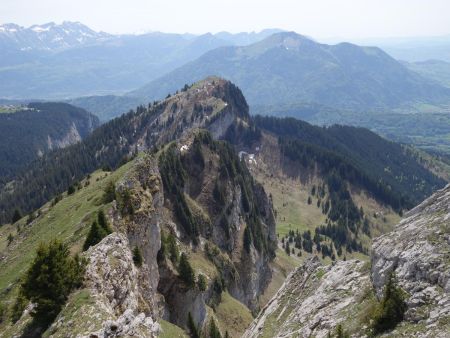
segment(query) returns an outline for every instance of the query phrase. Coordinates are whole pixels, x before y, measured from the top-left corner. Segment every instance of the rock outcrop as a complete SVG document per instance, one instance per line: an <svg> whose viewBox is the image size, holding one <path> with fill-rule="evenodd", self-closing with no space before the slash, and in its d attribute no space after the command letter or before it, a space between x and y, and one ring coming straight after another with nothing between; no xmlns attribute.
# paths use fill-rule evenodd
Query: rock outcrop
<svg viewBox="0 0 450 338"><path fill-rule="evenodd" d="M364 299L370 286L370 281L367 271L367 264L361 261L354 260L348 261L341 261L331 266L324 266L317 257L309 259L299 268L290 274L281 288L269 302L244 335L245 338L256 337L327 337L328 333L333 333L336 326L340 323L348 319L349 315L354 312L353 307Z"/></svg>
<svg viewBox="0 0 450 338"><path fill-rule="evenodd" d="M288 277L283 286L267 305L243 337L326 337L329 333L333 334L339 324L353 337L366 337L375 307L382 296L387 277L391 272L395 272L400 287L405 291L407 308L403 321L394 330L383 335L387 337L449 337L450 323L450 185L436 193L406 214L404 219L390 232L375 239L372 248L371 264L355 260L337 262L333 266L323 267L317 259L310 259Z"/></svg>
<svg viewBox="0 0 450 338"><path fill-rule="evenodd" d="M67 304L55 322L48 331L50 337L84 337L91 338L96 337L100 338L107 337L153 337L157 335L160 329L156 320L142 311L142 303L144 299L140 293L139 280L139 269L135 267L127 238L124 234L112 233L95 246L90 248L84 255L89 258L85 279L85 288L72 295Z"/></svg>
<svg viewBox="0 0 450 338"><path fill-rule="evenodd" d="M418 206L406 214L404 219L397 225L393 231L378 238L374 242L372 252L372 279L377 295L381 296L387 276L394 270L400 285L408 294L407 303L408 309L405 315L406 322L416 323L425 329L421 336L432 337L437 337L442 330L441 326L446 323L445 327L450 329L450 185L433 195Z"/></svg>
<svg viewBox="0 0 450 338"><path fill-rule="evenodd" d="M139 271L139 286L141 295L144 297L148 312L156 316L159 314L158 304L159 300L159 296L157 293L157 288L159 281L159 268L157 262L157 254L161 247L160 224L163 220L163 204L164 196L161 179L158 167L157 160L152 156L145 154L136 159L132 168L116 184L116 195L118 196L112 216L114 227L120 231L126 234L130 245L130 249L139 248L145 264ZM128 215L123 209L132 207L132 214Z"/></svg>

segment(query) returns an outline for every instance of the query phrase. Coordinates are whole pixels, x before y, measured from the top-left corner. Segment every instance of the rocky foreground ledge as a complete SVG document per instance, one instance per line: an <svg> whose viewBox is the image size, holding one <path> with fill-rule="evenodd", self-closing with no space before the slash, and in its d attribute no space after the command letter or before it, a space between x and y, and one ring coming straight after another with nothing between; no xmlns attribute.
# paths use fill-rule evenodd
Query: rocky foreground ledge
<svg viewBox="0 0 450 338"><path fill-rule="evenodd" d="M85 288L73 294L53 325L48 329L49 337L75 337L84 338L123 337L156 337L160 331L160 327L156 320L141 310L142 296L138 283L140 272L134 265L127 237L123 234L117 233L112 233L95 246L90 248L86 253L86 257L90 257L86 272Z"/></svg>
<svg viewBox="0 0 450 338"><path fill-rule="evenodd" d="M323 266L317 258L309 259L289 276L282 287L251 325L243 337L327 337L328 333L333 334L339 324L353 337L366 337L372 309L383 292L383 287L390 272L395 271L399 285L407 294L405 319L395 330L384 335L388 337L450 337L450 185L436 193L408 213L393 231L376 239L372 248L371 262L364 262L356 260L342 261L330 266Z"/></svg>
<svg viewBox="0 0 450 338"><path fill-rule="evenodd" d="M395 271L400 285L409 295L407 301L408 309L406 313L406 320L413 323L419 324L428 331L428 336L433 337L429 331L439 328L443 323L448 330L446 337L450 336L450 202L450 185L436 193L408 213L404 219L397 225L393 231L378 238L374 242L372 249L372 268L371 275L374 287L378 296L381 296L386 277L391 271Z"/></svg>

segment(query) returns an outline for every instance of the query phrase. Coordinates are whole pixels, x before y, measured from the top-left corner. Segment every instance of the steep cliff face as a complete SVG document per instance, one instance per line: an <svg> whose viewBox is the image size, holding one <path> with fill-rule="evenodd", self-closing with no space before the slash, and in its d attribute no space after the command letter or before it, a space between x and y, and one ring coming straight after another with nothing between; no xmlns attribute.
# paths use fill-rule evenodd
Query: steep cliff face
<svg viewBox="0 0 450 338"><path fill-rule="evenodd" d="M232 296L253 310L257 309L259 296L263 293L271 278L271 271L269 263L273 257L276 244L275 225L271 202L260 185L256 183L231 146L224 142L215 141L208 132L198 132L165 149L160 155L160 170L166 195L165 204L171 220L164 225L164 231L176 237L179 242L181 250L192 256L193 264L198 264L202 260L207 262L208 268L201 264L200 270L207 278L206 292L201 292L194 288L188 288L180 282L173 264L169 259L163 259L160 263L161 279L159 285L160 292L165 295L167 303L166 310L166 318L181 326L186 326L189 311L196 322L202 325L206 317L206 306L215 307L220 301L222 290L227 289Z"/></svg>
<svg viewBox="0 0 450 338"><path fill-rule="evenodd" d="M155 316L159 314L157 289L159 278L159 273L157 261L157 254L161 247L160 226L162 219L163 195L161 179L156 160L153 156L143 155L135 160L133 167L116 184L116 199L114 208L111 212L114 227L119 231L126 234L131 249L138 248L142 254L144 261L143 267L139 269L139 286L141 295L145 301L146 311Z"/></svg>
<svg viewBox="0 0 450 338"><path fill-rule="evenodd" d="M408 294L407 303L408 309L405 315L407 321L421 325L424 330L422 334L431 337L442 329L446 328L450 333L450 186L447 187L437 192L418 206L410 211L395 229L391 233L381 236L374 241L372 259L372 271L371 275L376 292L380 296L387 277L392 270L396 273L400 285Z"/></svg>
<svg viewBox="0 0 450 338"><path fill-rule="evenodd" d="M162 330L156 322L161 318L187 329L189 313L200 330L206 330L211 319L216 317L213 310L220 307L225 289L234 298L252 310L257 310L258 298L264 291L273 276L269 264L274 256L275 242L275 225L271 203L261 186L254 181L243 163L228 143L215 141L208 132L194 133L179 144L174 143L165 150L152 154L141 154L126 173L115 184L116 198L107 214L114 232L84 254L89 260L84 287L72 294L65 308L47 333L53 337L108 337L123 336L152 337ZM171 259L166 241L169 235L173 236L178 251L187 255L197 282L201 274L205 277L205 286L187 285L180 270L180 258ZM164 161L180 161L183 180L170 183L169 178L177 180L175 168L163 166ZM186 202L185 212L191 215L193 228L189 229L178 211L180 198ZM143 265L139 267L134 266L131 251L138 247L143 257ZM251 238L244 240L247 227ZM218 321L223 333L228 328Z"/></svg>
<svg viewBox="0 0 450 338"><path fill-rule="evenodd" d="M317 259L308 261L289 276L284 285L264 309L243 337L326 337L329 333L333 334L340 324L347 333L355 337L366 337L377 301L382 297L387 277L391 272L395 272L399 285L406 293L406 302L407 308L403 321L392 332L388 332L385 336L394 337L447 337L450 330L450 230L448 221L450 213L450 186L447 186L409 212L393 231L375 239L372 249L371 264L353 260L340 262L328 267L321 266Z"/></svg>

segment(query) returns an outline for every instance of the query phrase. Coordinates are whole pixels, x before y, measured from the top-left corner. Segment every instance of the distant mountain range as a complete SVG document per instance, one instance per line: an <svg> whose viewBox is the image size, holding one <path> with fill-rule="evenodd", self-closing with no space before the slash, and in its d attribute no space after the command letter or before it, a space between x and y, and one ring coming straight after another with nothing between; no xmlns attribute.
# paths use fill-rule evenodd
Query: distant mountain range
<svg viewBox="0 0 450 338"><path fill-rule="evenodd" d="M245 33L233 34L225 32L214 34L195 35L189 34L169 34L156 32L139 35L113 35L101 32L96 32L81 23L65 22L59 25L52 23L25 28L14 24L0 25L0 76L2 80L0 84L0 97L16 99L59 99L86 95L120 93L132 90L186 63L219 46L254 43L280 30L267 30L257 33Z"/></svg>
<svg viewBox="0 0 450 338"><path fill-rule="evenodd" d="M450 62L439 60L428 60L426 61L415 62L411 63L405 62L403 63L410 69L424 76L432 79L438 82L442 85L450 88Z"/></svg>
<svg viewBox="0 0 450 338"><path fill-rule="evenodd" d="M448 113L450 109L449 67L447 62L431 61L411 63L398 61L377 47L363 47L348 43L329 45L295 33L276 30L265 30L259 33L243 33L233 34L225 32L204 35L152 33L137 35L113 35L95 32L79 23L66 22L60 25L50 24L25 28L10 24L1 26L0 35L0 78L0 98L19 99L29 102L39 99L62 100L85 109L97 115L101 121L107 121L141 104L160 99L180 88L210 75L222 76L236 83L247 97L252 113L300 118L316 124L342 123L366 127L393 140L415 144L426 149L449 152L450 144L446 136L450 131ZM405 119L405 114L415 113Z"/></svg>
<svg viewBox="0 0 450 338"><path fill-rule="evenodd" d="M411 62L421 62L435 59L450 62L450 35L444 35L442 36L414 37L392 38L380 38L358 39L351 41L359 45L363 45L378 46L395 58L399 60ZM328 42L336 42L342 40L333 39L329 39Z"/></svg>
<svg viewBox="0 0 450 338"><path fill-rule="evenodd" d="M23 51L58 51L62 50L99 42L112 38L112 35L102 32L96 32L84 25L78 22L66 22L59 25L52 22L41 25L34 25L27 28L12 23L0 25L0 47L2 50L8 48Z"/></svg>
<svg viewBox="0 0 450 338"><path fill-rule="evenodd" d="M362 47L347 43L332 45L321 44L293 32L280 32L252 45L240 47L233 46L218 48L129 94L134 97L159 98L181 86L185 83L190 83L212 74L224 77L234 82L241 88L248 99L250 106L259 105L269 105L299 102L311 102L342 109L375 110L396 108L403 105L424 102L436 104L450 101L450 90L413 72L377 47Z"/></svg>

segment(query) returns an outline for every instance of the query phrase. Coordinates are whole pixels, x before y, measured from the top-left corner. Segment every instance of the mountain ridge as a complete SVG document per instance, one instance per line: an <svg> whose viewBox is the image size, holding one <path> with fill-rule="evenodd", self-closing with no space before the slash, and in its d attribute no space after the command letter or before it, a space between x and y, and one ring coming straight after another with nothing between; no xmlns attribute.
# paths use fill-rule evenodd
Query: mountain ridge
<svg viewBox="0 0 450 338"><path fill-rule="evenodd" d="M339 108L366 109L391 108L411 101L426 100L433 102L445 101L450 95L449 90L412 72L378 48L372 47L361 47L348 43L333 45L320 44L293 32L282 32L273 35L252 45L241 47L224 47L208 52L198 59L183 66L137 90L130 92L131 96L159 97L179 86L207 75L214 74L230 79L241 87L251 105L260 104L270 104L290 102L312 102Z"/></svg>

